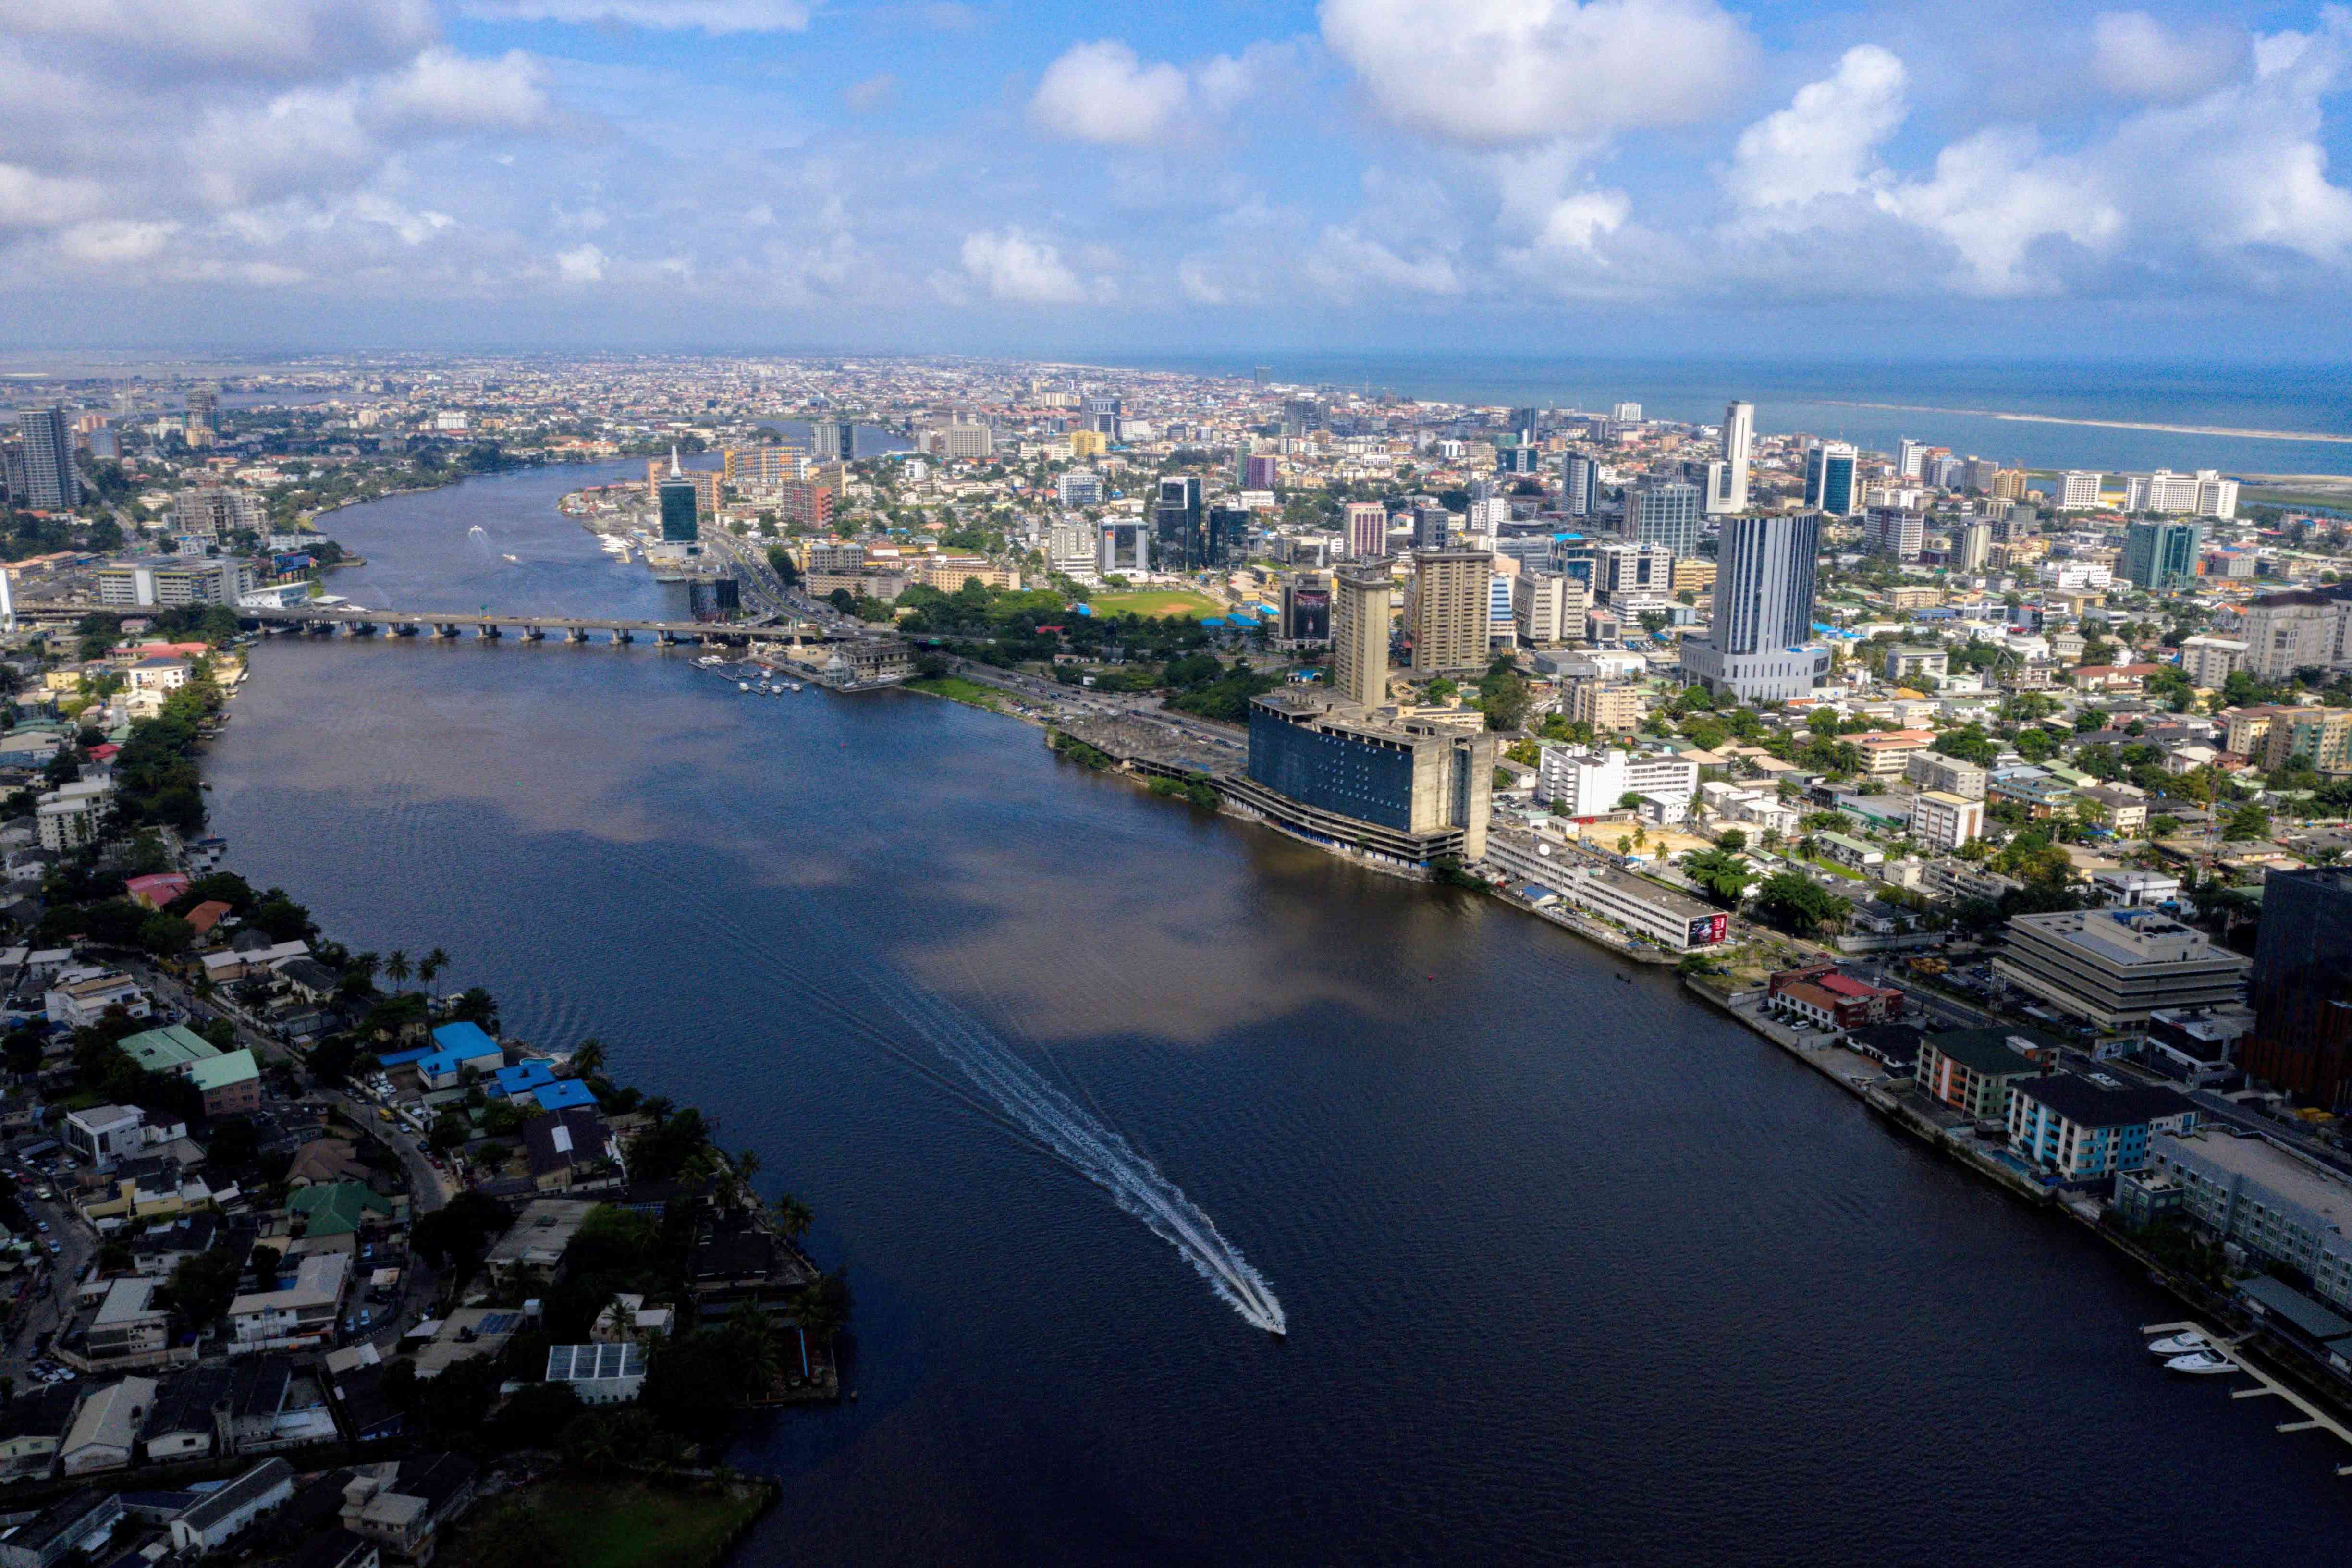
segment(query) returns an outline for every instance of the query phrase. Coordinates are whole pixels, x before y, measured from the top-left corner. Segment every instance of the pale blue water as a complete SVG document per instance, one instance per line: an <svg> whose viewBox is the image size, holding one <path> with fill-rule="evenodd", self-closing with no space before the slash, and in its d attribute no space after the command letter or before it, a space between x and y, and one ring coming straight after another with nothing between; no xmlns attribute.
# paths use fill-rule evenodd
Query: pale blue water
<svg viewBox="0 0 2352 1568"><path fill-rule="evenodd" d="M2043 415L2062 417L2352 436L2352 374L2336 365L2158 365L1973 361L1859 363L1389 354L1269 353L1112 356L1105 362L1247 376L1254 363L1269 365L1276 381L1396 391L1400 395L1487 405L1605 409L1617 401L1638 401L1651 416L1713 423L1733 397L1756 403L1760 432L1814 434L1889 452L1906 436L2015 464L2115 472L2213 468L2235 474L2352 474L2352 445L2021 423L1962 414L1858 406L1870 404Z"/></svg>

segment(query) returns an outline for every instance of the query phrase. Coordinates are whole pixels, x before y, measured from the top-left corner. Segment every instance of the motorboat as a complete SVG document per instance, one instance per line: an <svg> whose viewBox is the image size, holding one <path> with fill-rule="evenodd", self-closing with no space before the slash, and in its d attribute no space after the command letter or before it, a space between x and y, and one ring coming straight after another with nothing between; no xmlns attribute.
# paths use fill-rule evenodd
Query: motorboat
<svg viewBox="0 0 2352 1568"><path fill-rule="evenodd" d="M2153 1342L2147 1348L2151 1354L2167 1358L2195 1353L2208 1350L2211 1342L2200 1332L2192 1329Z"/></svg>
<svg viewBox="0 0 2352 1568"><path fill-rule="evenodd" d="M739 691L748 693L751 690L751 682L739 680L738 684Z"/></svg>
<svg viewBox="0 0 2352 1568"><path fill-rule="evenodd" d="M795 694L803 691L803 685L797 681L788 682L789 689Z"/></svg>
<svg viewBox="0 0 2352 1568"><path fill-rule="evenodd" d="M2165 1365L2168 1371L2195 1375L2214 1375L2233 1373L2238 1370L2236 1363L2225 1356L2209 1349L2167 1359Z"/></svg>

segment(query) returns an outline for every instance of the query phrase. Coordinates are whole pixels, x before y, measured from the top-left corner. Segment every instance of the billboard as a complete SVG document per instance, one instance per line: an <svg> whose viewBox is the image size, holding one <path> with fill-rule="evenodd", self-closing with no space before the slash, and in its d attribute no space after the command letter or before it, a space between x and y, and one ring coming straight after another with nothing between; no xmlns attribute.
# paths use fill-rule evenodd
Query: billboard
<svg viewBox="0 0 2352 1568"><path fill-rule="evenodd" d="M1724 941L1727 933L1727 915L1723 912L1696 917L1691 920L1687 928L1685 946L1696 947L1718 943Z"/></svg>

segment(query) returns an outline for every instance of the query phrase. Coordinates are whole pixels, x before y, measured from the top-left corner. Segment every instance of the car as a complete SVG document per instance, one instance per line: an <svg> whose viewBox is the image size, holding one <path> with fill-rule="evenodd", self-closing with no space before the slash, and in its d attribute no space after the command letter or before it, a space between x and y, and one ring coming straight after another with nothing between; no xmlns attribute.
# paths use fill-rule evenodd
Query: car
<svg viewBox="0 0 2352 1568"><path fill-rule="evenodd" d="M37 1221L38 1230L42 1233L46 1234L49 1232L51 1227L48 1222L45 1220Z"/></svg>
<svg viewBox="0 0 2352 1568"><path fill-rule="evenodd" d="M46 1245L52 1257L61 1255L63 1250L61 1243L52 1237Z"/></svg>

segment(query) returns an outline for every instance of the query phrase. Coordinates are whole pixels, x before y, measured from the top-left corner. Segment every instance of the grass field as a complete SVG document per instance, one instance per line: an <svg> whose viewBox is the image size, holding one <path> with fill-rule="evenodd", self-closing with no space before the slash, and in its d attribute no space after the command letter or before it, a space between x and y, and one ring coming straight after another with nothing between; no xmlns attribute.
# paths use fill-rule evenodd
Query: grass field
<svg viewBox="0 0 2352 1568"><path fill-rule="evenodd" d="M1148 616L1179 616L1196 618L1222 616L1226 613L1225 606L1200 593L1180 589L1101 594L1091 596L1087 601L1097 615L1128 614Z"/></svg>
<svg viewBox="0 0 2352 1568"><path fill-rule="evenodd" d="M630 1479L574 1477L551 1479L521 1494L564 1547L567 1568L692 1568L711 1562L740 1528L761 1511L761 1499L752 1489L707 1492L691 1487L666 1488Z"/></svg>
<svg viewBox="0 0 2352 1568"><path fill-rule="evenodd" d="M943 676L939 678L910 680L904 683L907 689L925 692L993 711L1001 710L1000 693L960 677Z"/></svg>

